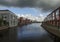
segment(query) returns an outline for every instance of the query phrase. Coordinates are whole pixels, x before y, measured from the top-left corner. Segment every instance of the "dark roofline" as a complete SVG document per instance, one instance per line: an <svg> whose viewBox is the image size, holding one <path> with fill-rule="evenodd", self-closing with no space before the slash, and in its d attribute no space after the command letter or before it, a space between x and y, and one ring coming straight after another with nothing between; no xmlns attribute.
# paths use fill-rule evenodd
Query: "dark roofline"
<svg viewBox="0 0 60 42"><path fill-rule="evenodd" d="M8 11L13 13L13 12L7 9L3 10L0 10L1 11Z"/></svg>
<svg viewBox="0 0 60 42"><path fill-rule="evenodd" d="M1 11L10 11L7 9L3 10L0 10Z"/></svg>
<svg viewBox="0 0 60 42"><path fill-rule="evenodd" d="M8 11L14 14L15 14L15 13L7 9L3 10L0 10L1 11Z"/></svg>

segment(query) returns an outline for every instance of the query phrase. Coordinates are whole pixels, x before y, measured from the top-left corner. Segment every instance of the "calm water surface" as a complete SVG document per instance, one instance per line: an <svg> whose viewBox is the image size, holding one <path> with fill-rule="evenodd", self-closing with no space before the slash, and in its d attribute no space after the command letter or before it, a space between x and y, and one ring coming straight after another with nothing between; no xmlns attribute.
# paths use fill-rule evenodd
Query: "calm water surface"
<svg viewBox="0 0 60 42"><path fill-rule="evenodd" d="M41 23L35 23L27 25L21 27L13 28L12 28L5 32L4 30L2 34L4 35L2 37L0 34L0 42L53 42L51 38L49 37L47 31L45 31L41 26L40 27Z"/></svg>
<svg viewBox="0 0 60 42"><path fill-rule="evenodd" d="M18 27L18 41L19 41L22 42L20 41L25 42L53 42L49 36L48 35L47 31L46 31L41 27L41 23L34 23L26 26L20 27Z"/></svg>

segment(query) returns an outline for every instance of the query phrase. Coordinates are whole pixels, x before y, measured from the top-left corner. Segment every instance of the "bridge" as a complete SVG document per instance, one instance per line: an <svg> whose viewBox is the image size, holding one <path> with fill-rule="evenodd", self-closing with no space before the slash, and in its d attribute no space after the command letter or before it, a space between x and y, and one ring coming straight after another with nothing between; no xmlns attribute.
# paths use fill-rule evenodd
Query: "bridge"
<svg viewBox="0 0 60 42"><path fill-rule="evenodd" d="M42 24L42 25L44 28L46 30L54 36L51 38L54 38L55 42L60 42L60 7L56 9L49 14L44 20Z"/></svg>

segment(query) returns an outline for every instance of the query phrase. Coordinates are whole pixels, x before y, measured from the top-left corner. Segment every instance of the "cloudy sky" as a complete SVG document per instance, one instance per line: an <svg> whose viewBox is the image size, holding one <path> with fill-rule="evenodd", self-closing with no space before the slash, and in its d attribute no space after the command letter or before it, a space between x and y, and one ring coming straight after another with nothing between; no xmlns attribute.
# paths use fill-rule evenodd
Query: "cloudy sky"
<svg viewBox="0 0 60 42"><path fill-rule="evenodd" d="M52 12L50 11L52 11L58 7L60 6L60 0L0 0L0 10L3 9L8 9L12 11L13 12L18 15L18 16L24 14L22 15L28 14L34 16L32 17L36 16L36 17L41 15L43 17L48 16L46 15Z"/></svg>

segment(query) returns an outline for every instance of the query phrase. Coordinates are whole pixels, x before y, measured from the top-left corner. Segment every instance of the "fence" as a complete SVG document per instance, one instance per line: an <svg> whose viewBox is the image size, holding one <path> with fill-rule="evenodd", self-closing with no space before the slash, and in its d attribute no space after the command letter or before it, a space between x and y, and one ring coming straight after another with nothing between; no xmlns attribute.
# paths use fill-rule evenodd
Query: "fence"
<svg viewBox="0 0 60 42"><path fill-rule="evenodd" d="M58 30L60 27L60 7L56 9L47 16L44 20L43 24L45 25L49 25L57 27Z"/></svg>

